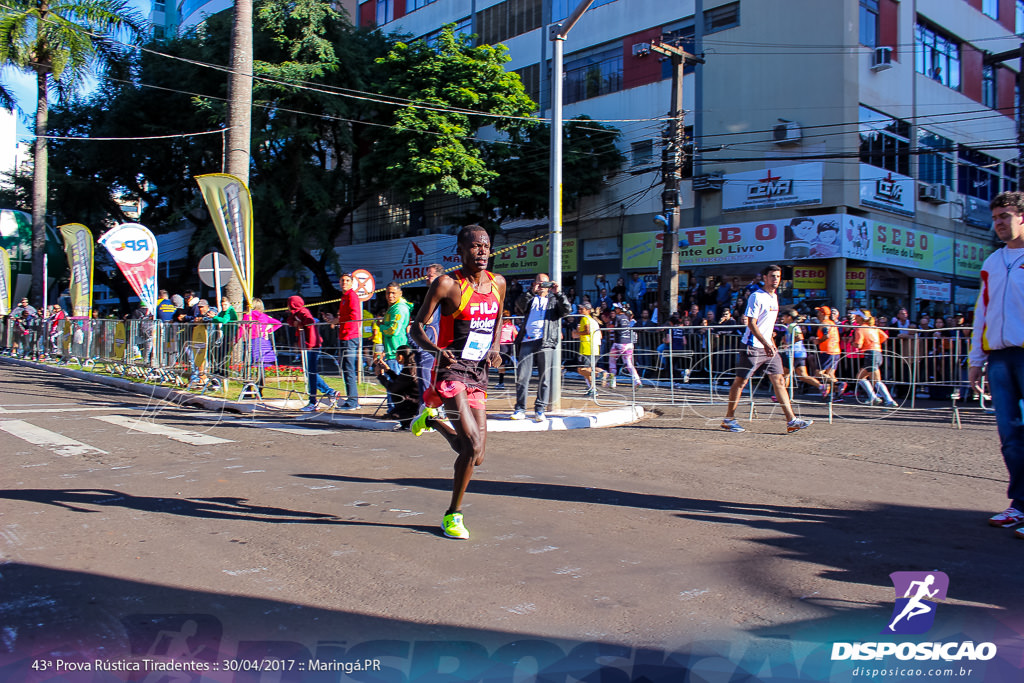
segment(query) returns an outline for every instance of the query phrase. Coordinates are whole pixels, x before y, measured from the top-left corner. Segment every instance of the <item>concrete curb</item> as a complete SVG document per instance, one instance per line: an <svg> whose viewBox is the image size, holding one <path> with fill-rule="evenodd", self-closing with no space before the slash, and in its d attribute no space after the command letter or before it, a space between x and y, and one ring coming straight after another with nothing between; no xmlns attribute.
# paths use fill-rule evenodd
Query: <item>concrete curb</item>
<svg viewBox="0 0 1024 683"><path fill-rule="evenodd" d="M639 421L644 415L644 409L640 406L628 406L595 413L577 412L569 414L548 414L543 422L535 422L531 419L513 421L506 414L499 418L489 417L487 421L488 432L537 432L592 428L599 428L619 426Z"/></svg>
<svg viewBox="0 0 1024 683"><path fill-rule="evenodd" d="M274 408L261 403L240 402L197 395L174 388L137 382L131 380L92 373L63 366L58 366L10 357L0 357L2 363L35 368L71 378L92 382L150 398L164 401L185 407L194 407L212 411L245 414L262 413L298 423L322 424L336 427L377 431L394 431L400 427L398 422L339 412L321 412L293 415L285 408ZM538 432L621 426L639 421L645 416L642 406L627 406L598 412L570 411L558 414L549 414L544 422L538 423L531 420L509 420L510 413L500 413L487 417L488 432Z"/></svg>

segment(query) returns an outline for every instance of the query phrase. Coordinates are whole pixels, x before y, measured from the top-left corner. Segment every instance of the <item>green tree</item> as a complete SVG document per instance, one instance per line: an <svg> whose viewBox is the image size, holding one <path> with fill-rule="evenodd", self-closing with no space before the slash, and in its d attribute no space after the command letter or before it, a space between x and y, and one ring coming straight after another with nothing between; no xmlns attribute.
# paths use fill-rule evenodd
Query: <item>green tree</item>
<svg viewBox="0 0 1024 683"><path fill-rule="evenodd" d="M466 197L485 194L487 185L497 178L498 173L487 166L482 143L477 140L478 132L487 125L502 133L511 134L535 123L528 118L537 107L525 91L518 74L506 71L503 66L510 60L504 45L474 45L471 36L454 33L454 26L445 26L432 45L421 39L410 43L398 42L386 57L376 60L384 69L385 93L409 103L396 109L391 119L396 130L377 145L374 162L380 165L389 186L417 200L434 191Z"/></svg>
<svg viewBox="0 0 1024 683"><path fill-rule="evenodd" d="M305 266L313 272L326 296L334 295L334 251L358 208L387 191L415 198L438 192L487 199L487 192L504 197L497 205L484 207L495 216L544 215L539 207L520 208L494 173L508 173L513 185L533 199L537 193L536 177L546 177L547 142L545 128L522 116L533 108L515 75L503 72L504 52L495 48L479 49L449 35L446 50L435 51L424 44L412 47L378 31L359 30L321 0L264 0L257 5L254 39L255 73L250 185L254 206L254 289L258 292L281 268ZM159 234L188 225L197 227L190 254L194 260L217 242L193 176L221 170L222 141L218 135L192 135L169 139L107 142L53 141L57 204L69 220L98 224L125 220L111 194L143 199L145 206L140 221ZM209 18L201 32L153 45L160 54L144 52L135 59L129 82L108 81L92 99L55 110L55 129L66 135L101 137L157 136L217 129L225 119L227 91L223 72L168 58L165 54L208 64L226 64L230 43L230 15L225 13ZM606 160L614 133L590 122L580 135L570 132L566 149L566 189L574 196L575 149L579 146L580 169L591 168L595 154ZM601 180L589 175L579 193L599 191ZM481 127L500 128L489 143L479 140ZM527 172L520 161L527 155L545 160ZM437 104L437 110L415 109L409 101Z"/></svg>
<svg viewBox="0 0 1024 683"><path fill-rule="evenodd" d="M42 295L47 282L42 263L46 242L45 221L47 206L47 145L49 98L52 90L62 99L71 96L87 77L119 58L122 52L117 37L123 34L132 40L144 30L142 17L124 0L8 0L0 19L0 66L10 65L36 74L36 101L34 160L32 203L33 231L33 264L32 291L37 298Z"/></svg>

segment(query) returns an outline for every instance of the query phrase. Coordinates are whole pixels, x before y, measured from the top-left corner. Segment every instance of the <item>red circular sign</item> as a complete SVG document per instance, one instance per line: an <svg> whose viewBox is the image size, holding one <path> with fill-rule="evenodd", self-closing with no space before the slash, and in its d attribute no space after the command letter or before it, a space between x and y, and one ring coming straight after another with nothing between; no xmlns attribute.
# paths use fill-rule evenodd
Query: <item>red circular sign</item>
<svg viewBox="0 0 1024 683"><path fill-rule="evenodd" d="M372 298L375 288L375 281L371 273L364 269L357 269L352 272L353 282L353 286L360 301L365 302Z"/></svg>

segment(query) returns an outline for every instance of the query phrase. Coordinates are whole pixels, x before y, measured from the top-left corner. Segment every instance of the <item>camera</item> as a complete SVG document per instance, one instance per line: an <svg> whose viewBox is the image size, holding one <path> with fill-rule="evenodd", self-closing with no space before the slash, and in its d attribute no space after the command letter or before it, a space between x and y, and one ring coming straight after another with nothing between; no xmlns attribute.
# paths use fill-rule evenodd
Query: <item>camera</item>
<svg viewBox="0 0 1024 683"><path fill-rule="evenodd" d="M538 285L542 288L548 288L553 287L554 283L550 281L544 281L546 282L542 282Z"/></svg>

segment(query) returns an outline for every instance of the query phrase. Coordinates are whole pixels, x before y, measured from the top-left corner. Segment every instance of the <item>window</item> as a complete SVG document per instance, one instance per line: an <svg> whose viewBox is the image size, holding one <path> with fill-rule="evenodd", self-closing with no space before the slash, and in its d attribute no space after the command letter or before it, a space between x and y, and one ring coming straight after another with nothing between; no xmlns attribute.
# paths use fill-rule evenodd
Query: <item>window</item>
<svg viewBox="0 0 1024 683"><path fill-rule="evenodd" d="M534 102L539 102L540 92L540 65L536 63L529 66L514 70L520 77L525 91Z"/></svg>
<svg viewBox="0 0 1024 683"><path fill-rule="evenodd" d="M382 26L394 20L394 13L393 0L376 0L376 26Z"/></svg>
<svg viewBox="0 0 1024 683"><path fill-rule="evenodd" d="M407 11L412 11L433 3L437 0L408 0L407 5Z"/></svg>
<svg viewBox="0 0 1024 683"><path fill-rule="evenodd" d="M994 65L985 65L982 70L982 103L989 108L997 108L997 84L996 71Z"/></svg>
<svg viewBox="0 0 1024 683"><path fill-rule="evenodd" d="M934 134L919 128L917 134L919 151L918 162L918 176L921 181L934 184L941 184L954 189L954 172L955 164L953 152L955 148L951 140Z"/></svg>
<svg viewBox="0 0 1024 683"><path fill-rule="evenodd" d="M739 3L733 3L704 11L704 32L708 34L728 29L739 25Z"/></svg>
<svg viewBox="0 0 1024 683"><path fill-rule="evenodd" d="M1018 191L1018 181L1019 175L1018 166L1016 163L1006 162L1003 165L1003 191Z"/></svg>
<svg viewBox="0 0 1024 683"><path fill-rule="evenodd" d="M541 26L542 18L543 0L505 0L505 1L487 8L478 13L477 31L480 43L490 45L502 42L512 37L526 33Z"/></svg>
<svg viewBox="0 0 1024 683"><path fill-rule="evenodd" d="M647 166L653 163L653 141L649 139L631 143L631 164L634 168Z"/></svg>
<svg viewBox="0 0 1024 683"><path fill-rule="evenodd" d="M958 188L960 193L980 199L987 202L994 198L999 191L1000 169L1000 163L996 158L960 144L958 154L959 169L958 176Z"/></svg>
<svg viewBox="0 0 1024 683"><path fill-rule="evenodd" d="M982 12L993 19L998 20L999 18L999 0L982 0Z"/></svg>
<svg viewBox="0 0 1024 683"><path fill-rule="evenodd" d="M960 50L959 43L954 39L945 36L925 25L918 24L916 28L915 41L915 67L917 72L923 74L936 81L956 90L960 90Z"/></svg>
<svg viewBox="0 0 1024 683"><path fill-rule="evenodd" d="M694 40L695 30L693 18L690 17L679 22L663 27L662 37L665 42L675 45L693 54L695 44ZM661 79L672 79L672 63L670 59L660 59L661 69ZM694 72L695 65L691 63L684 66L684 75Z"/></svg>
<svg viewBox="0 0 1024 683"><path fill-rule="evenodd" d="M873 48L877 46L879 41L879 0L860 0L859 19L859 41L861 45Z"/></svg>
<svg viewBox="0 0 1024 683"><path fill-rule="evenodd" d="M569 16L579 3L579 0L552 0L552 23L556 23L568 18ZM595 0L587 11L596 7L607 4L616 0Z"/></svg>
<svg viewBox="0 0 1024 683"><path fill-rule="evenodd" d="M910 175L910 125L903 121L890 117L866 107L860 106L860 162L889 170L904 175Z"/></svg>
<svg viewBox="0 0 1024 683"><path fill-rule="evenodd" d="M598 51L592 51L565 62L564 104L567 104L619 91L622 87L623 65L623 52L621 47L616 46L609 49L605 48Z"/></svg>
<svg viewBox="0 0 1024 683"><path fill-rule="evenodd" d="M471 34L471 17L466 17L453 24L453 34L457 37L461 34ZM435 47L434 46L443 29L439 29L420 37L431 47Z"/></svg>
<svg viewBox="0 0 1024 683"><path fill-rule="evenodd" d="M1015 7L1015 33L1019 35L1024 33L1024 0L1016 0Z"/></svg>
<svg viewBox="0 0 1024 683"><path fill-rule="evenodd" d="M166 36L166 31L165 27L161 26L153 26L153 35L154 39L159 40L163 40Z"/></svg>

